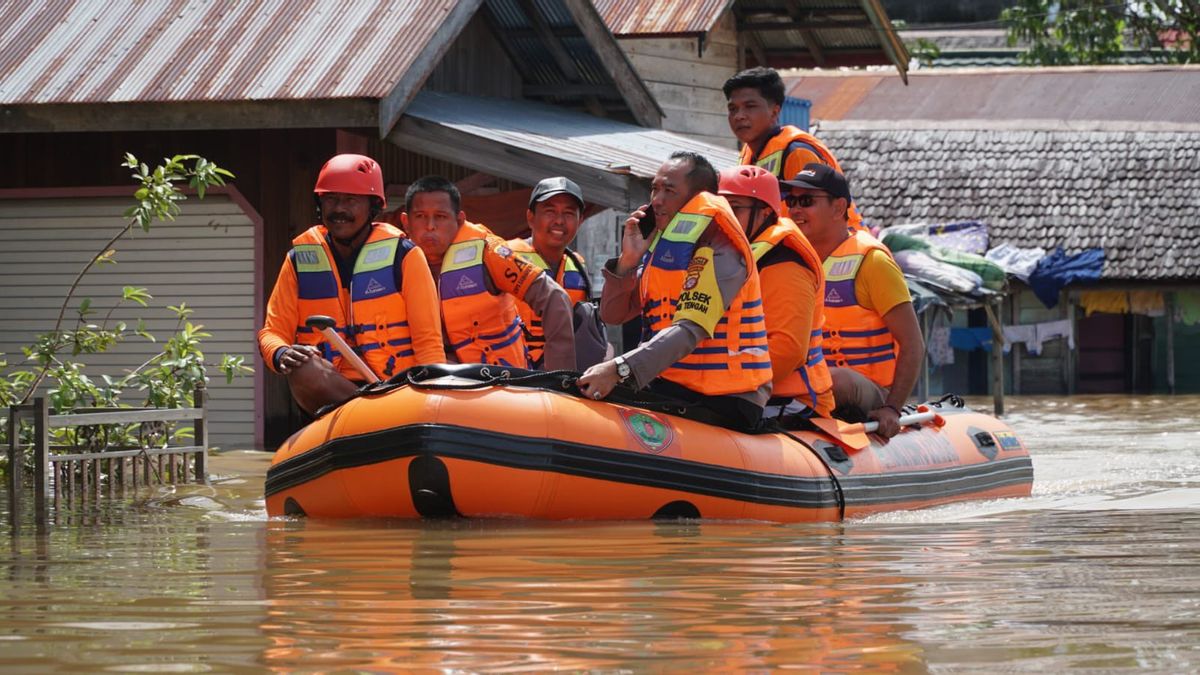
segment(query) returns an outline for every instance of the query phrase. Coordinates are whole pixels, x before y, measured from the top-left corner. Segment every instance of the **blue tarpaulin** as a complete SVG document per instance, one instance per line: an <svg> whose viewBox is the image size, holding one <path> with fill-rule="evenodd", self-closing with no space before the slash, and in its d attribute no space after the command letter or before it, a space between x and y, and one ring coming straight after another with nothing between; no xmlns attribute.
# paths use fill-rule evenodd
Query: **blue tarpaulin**
<svg viewBox="0 0 1200 675"><path fill-rule="evenodd" d="M1040 260L1029 278L1029 284L1035 294L1048 309L1057 306L1061 289L1069 284L1077 282L1093 282L1099 280L1104 262L1104 252L1102 248L1091 248L1069 256L1065 254L1062 248L1058 247L1051 253Z"/></svg>

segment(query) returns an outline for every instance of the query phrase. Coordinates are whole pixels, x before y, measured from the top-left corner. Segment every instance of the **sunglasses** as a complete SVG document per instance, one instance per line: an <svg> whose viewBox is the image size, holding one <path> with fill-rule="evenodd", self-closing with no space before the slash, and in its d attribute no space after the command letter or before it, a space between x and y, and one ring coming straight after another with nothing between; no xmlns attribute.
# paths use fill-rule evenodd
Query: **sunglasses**
<svg viewBox="0 0 1200 675"><path fill-rule="evenodd" d="M784 201L788 207L794 207L807 208L814 205L817 199L823 198L831 201L836 197L826 194L818 194L804 193L806 194L795 195L789 194L784 197Z"/></svg>

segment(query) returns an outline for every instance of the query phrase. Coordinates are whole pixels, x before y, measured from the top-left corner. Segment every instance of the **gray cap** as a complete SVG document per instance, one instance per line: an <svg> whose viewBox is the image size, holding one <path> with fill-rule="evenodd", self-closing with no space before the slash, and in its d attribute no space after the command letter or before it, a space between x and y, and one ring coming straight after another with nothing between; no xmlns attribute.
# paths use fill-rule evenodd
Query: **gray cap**
<svg viewBox="0 0 1200 675"><path fill-rule="evenodd" d="M581 209L585 206L581 189L575 182L565 177L559 176L545 179L541 181L533 188L529 203L529 210L533 209L534 205L559 194L569 194L577 200Z"/></svg>

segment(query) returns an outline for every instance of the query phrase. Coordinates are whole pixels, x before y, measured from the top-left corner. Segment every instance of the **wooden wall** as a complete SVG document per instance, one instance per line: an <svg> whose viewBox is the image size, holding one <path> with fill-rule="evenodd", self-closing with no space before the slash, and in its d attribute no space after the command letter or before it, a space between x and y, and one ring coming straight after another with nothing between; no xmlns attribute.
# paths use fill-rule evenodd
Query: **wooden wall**
<svg viewBox="0 0 1200 675"><path fill-rule="evenodd" d="M34 134L0 134L0 188L127 186L132 194L134 186L128 170L120 166L125 152L130 152L152 166L168 155L189 153L202 155L237 175L233 183L263 219L263 246L256 268L262 276L263 303L270 292L292 236L314 223L312 188L321 164L336 152L335 132L331 129L292 129L288 130L245 130ZM299 425L299 414L292 405L285 383L279 378L265 374L264 385L265 445L271 449Z"/></svg>
<svg viewBox="0 0 1200 675"><path fill-rule="evenodd" d="M737 143L728 126L725 99L722 89L723 83L737 72L737 37L733 12L726 12L706 38L701 55L699 41L694 38L625 38L618 42L664 111L663 128L723 147L737 148Z"/></svg>

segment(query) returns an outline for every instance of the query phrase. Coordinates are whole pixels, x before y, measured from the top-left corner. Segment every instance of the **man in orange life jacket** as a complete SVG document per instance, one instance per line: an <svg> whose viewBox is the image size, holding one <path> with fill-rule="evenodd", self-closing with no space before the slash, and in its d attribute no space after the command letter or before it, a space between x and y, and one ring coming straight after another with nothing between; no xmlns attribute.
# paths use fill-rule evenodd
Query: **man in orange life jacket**
<svg viewBox="0 0 1200 675"><path fill-rule="evenodd" d="M777 177L760 167L742 165L720 171L718 194L726 198L750 240L760 279L773 375L773 392L764 413L766 417L789 419L831 415L835 405L831 379L822 350L824 279L821 260L807 239L790 219L780 213L781 196Z"/></svg>
<svg viewBox="0 0 1200 675"><path fill-rule="evenodd" d="M677 152L658 169L651 186L651 203L634 211L625 223L620 256L605 263L606 283L601 298L601 316L607 324L620 324L640 315L643 323L642 341L635 349L588 369L577 383L584 395L597 399L607 396L620 381L699 405L692 410L707 421L743 429L757 426L771 389L771 368L758 274L746 236L725 199L716 195L718 175L706 158L695 153ZM652 211L656 226L647 238L639 228L640 220Z"/></svg>
<svg viewBox="0 0 1200 675"><path fill-rule="evenodd" d="M917 380L926 350L904 277L888 250L867 232L849 230L846 212L851 199L848 184L843 175L824 164L809 163L791 180L782 182L790 190L785 199L791 216L822 259L825 276L825 324L822 345L831 373L838 416L853 421L878 420L880 436L890 437L899 431L897 419Z"/></svg>
<svg viewBox="0 0 1200 675"><path fill-rule="evenodd" d="M508 245L522 259L542 269L567 292L574 312L578 311L578 304L590 300L590 284L583 257L568 246L576 236L585 204L581 188L568 178L559 176L542 180L532 190L526 215L531 234L529 238L509 240ZM524 301L517 301L517 307L525 327L525 338L530 354L531 368L540 369L544 366L543 356L545 340L540 317ZM580 318L576 317L574 322L576 327L577 370L585 370L603 357L602 353L584 357L579 330Z"/></svg>
<svg viewBox="0 0 1200 675"><path fill-rule="evenodd" d="M785 86L779 74L772 68L757 67L742 71L727 80L723 86L723 92L727 100L728 124L736 137L742 145L738 164L762 166L781 180L794 176L808 163L817 162L841 171L838 161L831 151L814 136L792 125L780 126L779 115L785 100ZM849 212L849 224L852 229L863 229L862 218L852 201Z"/></svg>
<svg viewBox="0 0 1200 675"><path fill-rule="evenodd" d="M386 205L382 175L378 162L362 155L344 154L331 158L321 169L314 191L321 224L312 227L294 239L268 303L265 324L257 336L262 356L270 369L286 376L297 404L310 413L327 404L341 402L350 396L364 378L318 330L305 326L309 315L327 315L336 321L335 329L381 380L414 365L444 362L438 299L430 269L423 253L398 228L372 220Z"/></svg>
<svg viewBox="0 0 1200 675"><path fill-rule="evenodd" d="M541 318L546 342L544 361L548 370L575 370L575 353L570 300L566 292L539 268L520 259L504 241L482 225L468 222L461 208L461 196L455 184L440 176L426 176L412 183L407 191L401 220L406 231L424 252L437 281L448 354L454 361L526 368L530 365L521 321L516 306L517 299L523 301Z"/></svg>

